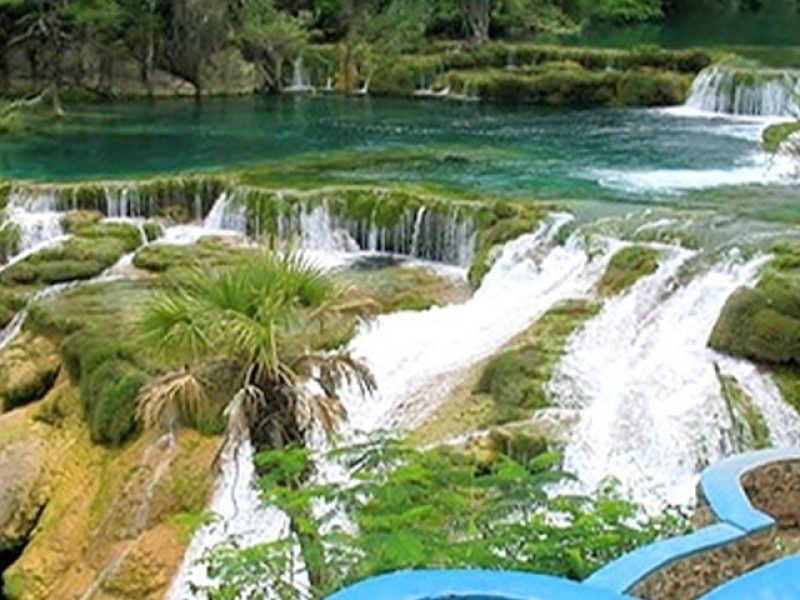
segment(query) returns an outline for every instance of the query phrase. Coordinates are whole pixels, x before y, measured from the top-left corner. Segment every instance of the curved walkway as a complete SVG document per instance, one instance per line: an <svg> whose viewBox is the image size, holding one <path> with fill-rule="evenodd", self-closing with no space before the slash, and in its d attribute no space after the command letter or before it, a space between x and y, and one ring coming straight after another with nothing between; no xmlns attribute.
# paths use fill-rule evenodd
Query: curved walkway
<svg viewBox="0 0 800 600"><path fill-rule="evenodd" d="M754 452L733 457L711 466L701 474L698 514L708 525L687 535L661 541L634 551L609 564L581 583L544 575L526 573L472 570L433 570L405 571L368 579L336 593L328 600L430 600L456 598L475 600L621 600L633 598L694 598L702 596L701 600L741 600L745 599L800 600L800 556L770 562L775 545L773 535L782 523L795 527L800 526L800 448ZM753 479L747 483L751 496L760 482L775 487L759 496L757 508L745 489L744 477ZM733 571L749 573L729 581L724 575ZM703 591L689 594L687 587ZM720 562L719 568L711 568L715 561Z"/></svg>

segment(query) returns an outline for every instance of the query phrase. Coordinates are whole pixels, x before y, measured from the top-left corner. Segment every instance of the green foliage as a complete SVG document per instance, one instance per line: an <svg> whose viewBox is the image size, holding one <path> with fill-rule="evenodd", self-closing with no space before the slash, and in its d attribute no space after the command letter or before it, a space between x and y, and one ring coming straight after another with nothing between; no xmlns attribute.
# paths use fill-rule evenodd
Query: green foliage
<svg viewBox="0 0 800 600"><path fill-rule="evenodd" d="M462 455L439 449L421 451L395 441L381 441L335 452L333 457L357 466L352 488L318 485L297 486L312 466L310 452L299 450L273 452L258 457L259 466L266 474L261 480L265 501L283 509L291 518L307 514L310 503L323 499L348 516L358 529L331 527L327 533L319 532L319 522L304 522L301 527L314 527L320 547L328 548L311 563L312 597L322 597L356 580L393 570L428 567L459 567L537 571L580 579L620 554L683 527L680 519L673 516L647 521L640 519L636 507L607 492L596 499L574 496L549 496L545 487L570 478L557 469L558 456L542 453L523 463L502 455L489 463L477 463ZM293 545L285 540L245 550L237 548L234 540L213 550L205 559L220 581L209 590L211 599L234 598L238 591L266 581L285 598L295 598L298 591L285 576Z"/></svg>
<svg viewBox="0 0 800 600"><path fill-rule="evenodd" d="M655 272L658 268L661 251L654 248L642 246L631 246L618 251L612 258L603 276L598 284L598 291L603 297L615 296L627 290L640 279Z"/></svg>
<svg viewBox="0 0 800 600"><path fill-rule="evenodd" d="M457 89L477 91L479 98L501 102L564 106L605 106L612 105L635 106L660 106L682 104L692 79L676 72L644 68L627 71L585 69L573 63L546 63L540 66L510 72L502 70L460 71L452 73L450 77Z"/></svg>

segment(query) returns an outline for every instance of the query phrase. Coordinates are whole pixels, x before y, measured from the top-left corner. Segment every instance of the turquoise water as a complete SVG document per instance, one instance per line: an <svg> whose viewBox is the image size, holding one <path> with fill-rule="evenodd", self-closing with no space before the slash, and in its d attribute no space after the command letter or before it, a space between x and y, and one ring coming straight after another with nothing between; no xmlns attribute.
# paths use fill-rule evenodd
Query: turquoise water
<svg viewBox="0 0 800 600"><path fill-rule="evenodd" d="M501 106L478 103L327 97L208 99L200 104L180 100L71 107L71 116L44 134L0 138L0 175L35 180L69 180L89 178L121 178L176 171L212 169L339 152L363 153L330 169L325 175L335 179L430 182L487 193L588 201L702 206L730 202L732 207L758 194L760 210L782 216L793 211L794 190L781 185L758 147L762 123L693 116L668 111L619 109L583 110ZM365 158L372 151L410 152L408 159L376 163Z"/></svg>

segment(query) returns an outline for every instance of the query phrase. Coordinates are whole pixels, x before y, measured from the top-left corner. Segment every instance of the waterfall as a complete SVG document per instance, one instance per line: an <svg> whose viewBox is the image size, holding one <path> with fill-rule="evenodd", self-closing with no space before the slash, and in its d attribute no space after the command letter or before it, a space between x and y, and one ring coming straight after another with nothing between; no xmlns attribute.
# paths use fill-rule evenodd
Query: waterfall
<svg viewBox="0 0 800 600"><path fill-rule="evenodd" d="M800 105L798 99L800 92L800 71L768 69L741 69L717 66L704 69L696 78L691 87L686 105L691 108L707 112L751 116L778 117L800 117Z"/></svg>
<svg viewBox="0 0 800 600"><path fill-rule="evenodd" d="M20 333L29 313L29 308L34 302L49 298L59 294L80 284L82 282L66 282L52 285L38 292L32 296L25 308L16 314L10 323L4 328L0 330L0 352L9 345Z"/></svg>
<svg viewBox="0 0 800 600"><path fill-rule="evenodd" d="M730 428L730 419L714 367L722 357L707 348L707 340L727 298L737 287L753 282L766 261L765 257L745 262L735 254L681 288L676 279L680 268L691 255L688 251L674 250L656 273L639 281L628 293L613 300L573 338L550 386L552 395L563 407L583 409L581 419L565 451L565 469L577 475L584 492L598 489L609 476L619 481L621 494L643 504L647 510L658 511L664 503L687 504L693 501L696 475L701 467L720 458L725 451L725 434Z"/></svg>
<svg viewBox="0 0 800 600"><path fill-rule="evenodd" d="M16 261L58 241L63 241L64 231L61 221L63 214L58 212L59 202L58 198L53 192L32 193L12 192L6 210L7 224L18 227L19 233L19 244L17 256L11 258Z"/></svg>
<svg viewBox="0 0 800 600"><path fill-rule="evenodd" d="M303 55L298 55L293 62L293 73L292 84L283 91L290 93L297 93L312 92L314 89L310 81L310 77L305 69Z"/></svg>
<svg viewBox="0 0 800 600"><path fill-rule="evenodd" d="M186 600L197 597L191 587L209 585L213 580L207 573L205 567L198 563L206 551L232 538L244 548L273 541L288 535L288 519L277 509L263 506L255 484L256 476L253 459L255 454L249 441L244 441L236 451L222 457L222 468L209 509L217 518L214 522L201 528L194 536L179 570L174 579L167 595L167 600Z"/></svg>
<svg viewBox="0 0 800 600"><path fill-rule="evenodd" d="M476 233L474 220L466 213L464 208L454 204L446 212L423 207L408 209L391 225L377 225L375 216L359 219L332 212L327 202L296 203L277 218L276 234L280 240L300 239L303 249L332 252L351 252L364 251L396 254L465 267L471 266L474 254ZM245 229L239 221L238 231Z"/></svg>
<svg viewBox="0 0 800 600"><path fill-rule="evenodd" d="M505 68L505 70L510 71L514 71L518 69L516 58L517 53L516 48L512 47L509 51L507 57Z"/></svg>
<svg viewBox="0 0 800 600"><path fill-rule="evenodd" d="M591 261L577 234L565 246L555 244L556 235L572 218L565 215L555 215L535 233L525 235L506 245L478 291L467 303L381 316L375 322L361 328L349 347L353 355L362 358L376 377L378 391L374 397L364 398L356 388L344 389L341 396L349 417L342 433L350 441L360 432L372 432L386 427L411 427L433 412L467 368L491 354L561 300L589 295L604 269L613 248ZM210 510L219 514L221 519L200 531L194 538L168 596L169 600L183 600L190 596L191 583L209 582L202 566L194 563L204 552L235 534L243 547L280 539L289 533L286 518L278 510L262 507L253 484L252 448L246 443L239 453L226 457ZM320 479L341 481L346 475L340 465L325 461L319 467Z"/></svg>

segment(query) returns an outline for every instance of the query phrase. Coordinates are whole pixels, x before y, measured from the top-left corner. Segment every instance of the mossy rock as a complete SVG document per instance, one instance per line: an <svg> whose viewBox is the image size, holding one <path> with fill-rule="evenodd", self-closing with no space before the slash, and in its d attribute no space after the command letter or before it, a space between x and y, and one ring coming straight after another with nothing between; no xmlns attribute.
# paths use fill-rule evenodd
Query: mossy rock
<svg viewBox="0 0 800 600"><path fill-rule="evenodd" d="M49 284L88 279L97 276L114 264L127 252L131 252L141 244L141 238L138 228L128 223L80 222L72 225L74 236L57 246L46 248L7 268L0 276L0 283L11 285Z"/></svg>
<svg viewBox="0 0 800 600"><path fill-rule="evenodd" d="M95 225L101 220L103 215L100 211L92 210L77 210L66 213L61 219L62 226L67 233L74 233L79 226L86 225Z"/></svg>
<svg viewBox="0 0 800 600"><path fill-rule="evenodd" d="M18 226L11 222L0 222L0 265L7 263L11 257L17 253L20 249L21 234ZM0 212L1 217L3 212Z"/></svg>
<svg viewBox="0 0 800 600"><path fill-rule="evenodd" d="M59 373L61 365L57 347L46 338L25 334L0 352L0 412L12 410L43 398L52 387Z"/></svg>
<svg viewBox="0 0 800 600"><path fill-rule="evenodd" d="M440 306L466 299L468 290L453 280L441 276L425 268L402 266L390 266L385 268L373 270L349 271L336 276L346 284L353 287L353 294L358 297L368 296L375 299L380 306L380 313L389 313L406 310L424 310L434 306Z"/></svg>
<svg viewBox="0 0 800 600"><path fill-rule="evenodd" d="M235 264L247 257L254 257L257 251L252 248L246 247L224 238L211 236L200 239L196 244L186 245L152 244L141 248L135 255L133 264L137 268L155 273L163 273L169 270L192 268L212 268Z"/></svg>
<svg viewBox="0 0 800 600"><path fill-rule="evenodd" d="M562 302L555 306L512 342L511 347L491 359L483 370L475 393L489 395L493 405L490 418L482 426L489 426L527 419L537 410L550 406L546 386L552 377L565 350L568 339L582 324L599 312L599 305L581 300Z"/></svg>
<svg viewBox="0 0 800 600"><path fill-rule="evenodd" d="M149 377L131 361L106 359L99 362L96 356L94 360L82 365L81 378L81 400L93 442L113 446L118 446L131 439L138 433L138 424L135 417L136 399L140 390Z"/></svg>
<svg viewBox="0 0 800 600"><path fill-rule="evenodd" d="M610 297L623 293L631 287L640 279L655 272L658 268L661 251L650 247L640 246L630 246L619 251L612 257L606 270L597 287L600 296Z"/></svg>
<svg viewBox="0 0 800 600"><path fill-rule="evenodd" d="M769 296L760 290L743 287L739 289L728 299L712 332L709 343L712 348L725 353L758 361L781 364L800 364L800 320L779 312L772 306Z"/></svg>
<svg viewBox="0 0 800 600"><path fill-rule="evenodd" d="M763 145L764 150L769 153L774 153L778 152L785 141L794 134L800 131L800 121L788 123L780 123L771 125L765 129L762 135Z"/></svg>
<svg viewBox="0 0 800 600"><path fill-rule="evenodd" d="M25 295L17 293L0 287L0 329L8 325L17 313L24 308L26 301Z"/></svg>

